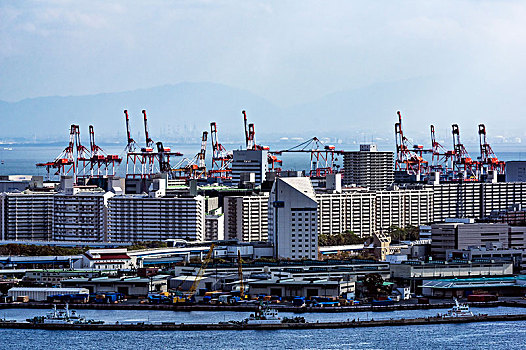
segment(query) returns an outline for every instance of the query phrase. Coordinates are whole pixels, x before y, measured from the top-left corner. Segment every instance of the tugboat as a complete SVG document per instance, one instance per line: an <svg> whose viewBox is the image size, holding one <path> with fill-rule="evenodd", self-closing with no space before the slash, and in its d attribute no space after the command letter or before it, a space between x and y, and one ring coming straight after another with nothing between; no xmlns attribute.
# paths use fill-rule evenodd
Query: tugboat
<svg viewBox="0 0 526 350"><path fill-rule="evenodd" d="M466 304L460 304L456 298L454 298L455 304L452 309L448 310L447 314L442 315L445 318L452 318L469 317L473 317L474 315L470 310L468 305Z"/></svg>
<svg viewBox="0 0 526 350"><path fill-rule="evenodd" d="M105 321L86 320L85 317L81 316L74 310L70 312L68 303L63 310L57 310L56 305L54 305L51 311L44 316L37 316L31 319L27 319L26 321L31 323L38 324L103 324Z"/></svg>

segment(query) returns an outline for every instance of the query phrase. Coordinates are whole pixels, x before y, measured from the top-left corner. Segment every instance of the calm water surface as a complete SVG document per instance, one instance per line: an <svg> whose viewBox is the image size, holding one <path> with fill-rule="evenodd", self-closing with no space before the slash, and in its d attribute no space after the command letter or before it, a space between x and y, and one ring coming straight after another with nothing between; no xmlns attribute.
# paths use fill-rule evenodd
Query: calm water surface
<svg viewBox="0 0 526 350"><path fill-rule="evenodd" d="M0 349L170 349L376 349L526 349L526 322L496 322L465 324L434 325L345 329L257 331L136 332L55 331L35 330L0 330ZM189 322L215 322L234 319L242 319L248 316L248 312L185 312L134 310L113 311L109 310L80 310L80 313L90 318L102 319L109 322L119 320L137 320ZM344 320L348 318L373 318L377 319L434 315L438 312L445 312L444 308L433 310L413 310L389 312L369 312L329 314L325 313L312 313L302 314L308 321L323 320ZM13 309L0 310L2 317L22 320L28 317L44 314L47 310ZM523 313L524 308L496 308L472 309L476 313L500 314ZM292 316L292 313L282 313L282 316Z"/></svg>

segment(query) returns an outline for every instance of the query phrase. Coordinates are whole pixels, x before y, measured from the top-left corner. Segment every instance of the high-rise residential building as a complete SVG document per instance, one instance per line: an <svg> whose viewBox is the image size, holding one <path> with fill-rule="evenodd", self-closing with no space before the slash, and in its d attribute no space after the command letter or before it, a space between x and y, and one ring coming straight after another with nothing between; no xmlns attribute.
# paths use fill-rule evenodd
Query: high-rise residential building
<svg viewBox="0 0 526 350"><path fill-rule="evenodd" d="M177 197L173 198L161 197L156 198L137 195L119 196L112 197L108 201L108 219L107 240L113 242L159 241L170 239L183 239L195 241L202 241L205 236L205 200L203 196L189 197Z"/></svg>
<svg viewBox="0 0 526 350"><path fill-rule="evenodd" d="M52 231L53 203L54 195L49 193L44 194L40 193L24 192L26 193L8 193L0 194L0 210L1 236L3 240L25 240L48 241L52 239Z"/></svg>
<svg viewBox="0 0 526 350"><path fill-rule="evenodd" d="M360 151L344 152L344 172L343 185L355 185L368 188L372 190L385 190L394 182L394 175L393 164L394 156L393 152L382 152L378 151L376 145L373 144L369 145L360 145Z"/></svg>
<svg viewBox="0 0 526 350"><path fill-rule="evenodd" d="M268 170L268 152L265 150L233 150L233 160L231 164L231 169L232 183L235 185L239 185L243 174L255 173L255 185L260 186L265 180L266 174Z"/></svg>
<svg viewBox="0 0 526 350"><path fill-rule="evenodd" d="M279 178L274 182L270 196L269 203L269 239L273 244L274 256L278 258L303 259L317 259L318 251L318 204L310 178L304 177L292 177L290 178Z"/></svg>
<svg viewBox="0 0 526 350"><path fill-rule="evenodd" d="M433 191L429 189L422 189L420 190L402 190L380 191L375 192L376 218L375 222L376 224L375 229L379 232L387 232L391 226L403 227L413 226L417 226L433 222Z"/></svg>
<svg viewBox="0 0 526 350"><path fill-rule="evenodd" d="M319 220L318 229L319 234L327 234L327 235L343 233L347 231L351 231L362 237L366 237L370 236L375 232L376 226L376 196L374 192L362 190L353 190L339 193L324 193L316 194L316 199L318 203Z"/></svg>
<svg viewBox="0 0 526 350"><path fill-rule="evenodd" d="M224 212L225 216L224 223L224 233L226 239L236 239L243 242L264 241L268 241L268 204L269 198L267 192L261 195L247 196L231 196L224 198Z"/></svg>
<svg viewBox="0 0 526 350"><path fill-rule="evenodd" d="M224 229L224 222L225 216L221 213L214 214L207 214L205 217L205 235L204 240L206 241L225 240Z"/></svg>
<svg viewBox="0 0 526 350"><path fill-rule="evenodd" d="M60 241L101 242L106 240L106 205L107 199L113 195L111 192L82 192L72 195L60 194L54 195L53 208L53 240Z"/></svg>
<svg viewBox="0 0 526 350"><path fill-rule="evenodd" d="M521 182L491 183L469 182L459 182L457 183L448 183L432 185L433 193L434 221L442 221L448 218L480 218L489 217L494 210L505 210L514 205L526 206L526 183Z"/></svg>

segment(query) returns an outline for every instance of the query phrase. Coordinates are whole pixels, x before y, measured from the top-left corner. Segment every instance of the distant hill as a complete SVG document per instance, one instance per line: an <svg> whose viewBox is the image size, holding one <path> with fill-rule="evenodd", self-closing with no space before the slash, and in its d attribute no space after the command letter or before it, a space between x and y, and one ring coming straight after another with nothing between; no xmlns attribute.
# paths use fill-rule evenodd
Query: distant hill
<svg viewBox="0 0 526 350"><path fill-rule="evenodd" d="M84 140L88 140L87 132L89 124L94 124L97 138L124 141L125 135L125 122L123 110L128 109L131 121L133 137L140 141L144 139L141 109L147 110L150 132L155 137L187 137L197 142L203 130L209 130L210 121L216 121L219 129L223 135L237 135L243 139L243 128L241 110L246 109L250 118L262 125L265 119L270 123L275 122L279 111L274 105L264 99L249 92L218 84L206 83L182 83L175 85L170 85L132 91L82 96L54 97L44 97L24 100L14 103L0 102L0 138L23 136L31 140L34 136L38 140L48 139L50 140L67 138L69 125L73 123L80 124Z"/></svg>
<svg viewBox="0 0 526 350"><path fill-rule="evenodd" d="M522 120L522 109L512 108L522 95L522 89L509 94L505 91L482 85L477 89L468 88L473 84L449 86L447 79L421 78L378 84L367 87L337 92L303 104L282 108L251 92L215 83L181 83L131 91L81 96L47 97L28 99L13 103L0 101L0 140L22 138L28 140L51 141L66 141L69 125L73 123L80 124L84 142L88 140L88 125L93 123L98 140L125 143L125 127L123 110L128 109L131 117L133 137L142 143L144 137L141 110L146 108L149 118L150 133L155 140L174 140L198 143L202 130L209 130L210 121L217 121L221 141L242 143L243 137L242 109L247 110L250 121L256 123L256 138L265 142L283 137L336 137L355 142L370 141L375 138L390 144L394 143L393 126L397 119L396 110L402 110L406 134L416 143L429 144L429 124L436 124L437 138L449 145L451 139L451 123L460 123L463 142L478 142L477 123L486 123L489 139L504 140L510 135L524 137L524 131L516 126L513 120Z"/></svg>

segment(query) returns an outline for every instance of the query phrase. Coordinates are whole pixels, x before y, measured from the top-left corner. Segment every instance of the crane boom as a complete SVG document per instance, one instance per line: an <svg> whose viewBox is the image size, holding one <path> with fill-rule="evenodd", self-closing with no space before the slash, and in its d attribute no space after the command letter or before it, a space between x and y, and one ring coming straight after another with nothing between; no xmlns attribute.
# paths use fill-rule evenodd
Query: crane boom
<svg viewBox="0 0 526 350"><path fill-rule="evenodd" d="M145 135L146 147L152 148L154 144L153 140L150 138L148 129L147 118L146 110L142 110L144 122Z"/></svg>
<svg viewBox="0 0 526 350"><path fill-rule="evenodd" d="M193 283L188 292L187 296L188 298L192 298L195 294L197 291L198 286L200 282L200 280L206 269L209 263L212 259L214 244L211 244L210 248L197 274Z"/></svg>

